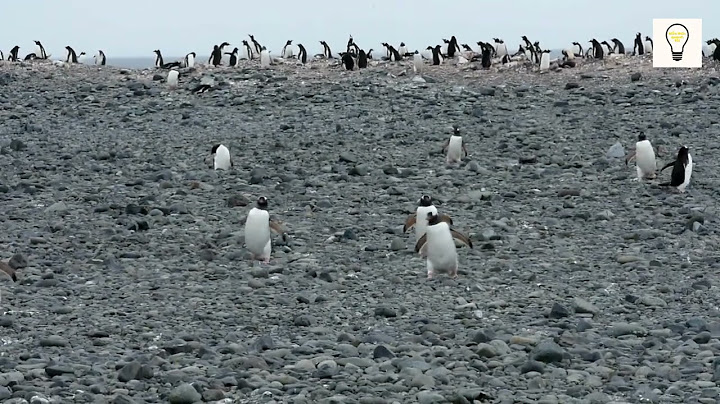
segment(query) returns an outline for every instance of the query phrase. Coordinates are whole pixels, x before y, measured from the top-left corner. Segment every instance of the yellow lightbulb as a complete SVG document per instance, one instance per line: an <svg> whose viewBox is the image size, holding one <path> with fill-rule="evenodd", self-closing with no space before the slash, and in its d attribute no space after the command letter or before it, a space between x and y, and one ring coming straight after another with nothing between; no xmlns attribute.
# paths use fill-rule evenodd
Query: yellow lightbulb
<svg viewBox="0 0 720 404"><path fill-rule="evenodd" d="M669 26L666 32L666 39L671 48L672 56L673 61L679 61L682 59L684 48L689 38L689 33L687 28L682 24L676 23Z"/></svg>

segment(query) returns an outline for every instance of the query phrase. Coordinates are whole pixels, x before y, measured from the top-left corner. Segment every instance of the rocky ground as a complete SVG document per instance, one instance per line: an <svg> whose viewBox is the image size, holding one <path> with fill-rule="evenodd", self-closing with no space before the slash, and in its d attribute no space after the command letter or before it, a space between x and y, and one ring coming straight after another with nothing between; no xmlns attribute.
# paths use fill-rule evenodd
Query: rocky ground
<svg viewBox="0 0 720 404"><path fill-rule="evenodd" d="M715 403L720 397L720 340L718 224L720 78L713 66L698 70L652 69L650 59L630 58L540 74L525 68L485 71L466 66L427 67L423 80L415 78L409 66L377 66L353 73L326 66L182 70L179 89L170 90L157 72L30 64L0 65L0 257L17 269L18 283L0 277L0 401L8 403L191 403L195 402L260 403L607 403ZM414 234L402 234L403 223L423 193L432 194L440 210L452 216L457 229L471 235L475 249L459 248L460 277L426 280L425 263L413 252ZM672 160L680 145L689 144L696 166L688 192L680 195L656 184L670 179L670 168L655 181L637 182L633 165L626 167L622 157L633 148L639 129L661 150L658 166ZM268 197L271 210L288 228L287 242L276 237L271 265L250 262L242 244L244 216L260 194ZM461 164L447 167L440 151L454 123L461 128L471 156ZM236 165L228 172L216 172L205 166L212 144L227 144ZM202 79L213 78L214 87L204 94L190 92Z"/></svg>

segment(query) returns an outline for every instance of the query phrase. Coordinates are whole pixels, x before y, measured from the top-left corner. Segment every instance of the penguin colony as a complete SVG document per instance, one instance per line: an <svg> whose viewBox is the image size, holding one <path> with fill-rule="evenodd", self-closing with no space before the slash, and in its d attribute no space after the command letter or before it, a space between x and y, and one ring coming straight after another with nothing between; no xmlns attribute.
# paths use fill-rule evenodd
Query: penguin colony
<svg viewBox="0 0 720 404"><path fill-rule="evenodd" d="M443 45L428 46L424 55L417 50L410 52L403 41L398 48L384 42L385 54L379 58L384 61L395 62L411 57L414 73L419 74L425 69L426 59L434 66L454 58L459 63L467 63L479 60L485 69L496 63L507 64L527 62L537 65L540 71L548 70L550 63L549 50L540 48L539 42L532 42L525 36L516 53L510 54L502 38L493 38L493 42L477 42L478 48L474 49L466 44L459 44L454 35L448 40L443 38ZM454 228L454 222L448 214L439 212L430 195L421 195L415 212L407 218L403 227L403 233L414 227L415 243L414 250L425 260L428 279L432 279L436 273L446 273L453 278L458 277L458 260L457 247L466 246L472 249L473 245L469 237ZM625 159L625 163L635 160L638 181L653 180L666 169L672 166L670 180L657 185L669 187L680 193L685 193L690 183L693 170L693 160L688 146L680 147L674 160L658 170L656 160L657 151L644 133L640 133L634 151ZM245 221L245 245L253 260L270 263L272 249L272 232L287 237L283 226L269 212L270 203L266 197L260 195ZM584 50L581 43L575 42L562 52L562 60L552 61L560 68L576 67L575 58L602 59L606 57L647 54L652 52L652 38L637 33L631 54L627 52L623 43L616 38L601 42L594 38L589 41L590 45ZM230 52L222 52L231 44L227 42L214 46L207 64L217 67L225 64L232 67L237 65L239 59L260 59L260 67L267 68L279 61L270 57L270 52L256 40L253 35L249 35L250 41L242 40L242 56L237 46ZM339 65L347 70L366 69L374 51L361 49L350 35L345 52L334 54L326 41L319 41L323 48L322 54L315 55L313 59L339 59ZM168 70L167 82L170 89L178 86L179 74L176 68L193 68L196 64L196 52L189 52L181 61L165 62L160 49L155 49L155 68ZM442 152L448 165L461 163L468 155L467 146L458 126L452 126L452 133L443 145ZM214 144L210 150L211 168L219 171L230 170L234 166L229 148L222 144ZM279 62L291 59L303 65L309 61L306 48L300 43L295 50L292 40L288 40L282 50ZM720 39L708 40L704 56L720 60ZM29 54L22 60L49 59L51 55L46 52L40 41L35 41L36 51ZM65 64L80 64L85 52L77 53L71 46L66 46ZM93 59L96 65L105 65L107 60L104 52L100 49ZM17 281L15 270L0 262L0 270ZM9 52L8 61L20 61L18 45ZM193 92L200 93L212 88L210 84L202 84Z"/></svg>

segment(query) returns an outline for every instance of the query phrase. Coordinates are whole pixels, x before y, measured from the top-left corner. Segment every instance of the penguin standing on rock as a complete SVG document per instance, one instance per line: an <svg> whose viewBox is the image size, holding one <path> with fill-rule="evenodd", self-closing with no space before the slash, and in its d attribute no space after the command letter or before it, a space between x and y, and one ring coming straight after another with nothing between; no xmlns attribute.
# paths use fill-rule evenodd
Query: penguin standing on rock
<svg viewBox="0 0 720 404"><path fill-rule="evenodd" d="M638 32L634 41L634 46L633 55L642 55L645 53L644 44L640 32Z"/></svg>
<svg viewBox="0 0 720 404"><path fill-rule="evenodd" d="M95 64L103 66L106 65L106 57L103 51L99 49L98 54L95 55Z"/></svg>
<svg viewBox="0 0 720 404"><path fill-rule="evenodd" d="M663 167L660 171L664 171L667 167L674 166L671 175L671 179L669 182L658 184L661 186L670 186L675 187L680 193L684 193L690 182L693 168L693 161L687 146L682 146L678 152L676 160L669 163Z"/></svg>
<svg viewBox="0 0 720 404"><path fill-rule="evenodd" d="M213 160L213 166L214 170L229 170L233 165L230 154L229 149L225 145L221 144L215 144L211 150L211 156Z"/></svg>
<svg viewBox="0 0 720 404"><path fill-rule="evenodd" d="M299 50L297 58L303 65L307 63L307 52L305 48L302 44L299 44L297 45Z"/></svg>
<svg viewBox="0 0 720 404"><path fill-rule="evenodd" d="M636 161L637 176L639 180L648 179L652 179L656 177L656 169L657 171L655 152L652 145L644 133L639 133L635 151L628 156L625 161L626 166L634 157Z"/></svg>
<svg viewBox="0 0 720 404"><path fill-rule="evenodd" d="M345 52L342 55L341 61L346 70L354 70L354 68L355 62L350 53Z"/></svg>
<svg viewBox="0 0 720 404"><path fill-rule="evenodd" d="M294 57L293 52L292 44L292 40L287 40L287 41L282 50L281 54L284 59L289 59Z"/></svg>
<svg viewBox="0 0 720 404"><path fill-rule="evenodd" d="M425 234L427 223L428 214L431 213L438 216L438 208L434 205L431 196L427 195L422 195L415 213L408 216L403 228L403 233L406 233L409 229L414 228L415 232L415 237L416 243ZM441 219L451 224L452 224L452 219L448 216L444 214L440 214Z"/></svg>
<svg viewBox="0 0 720 404"><path fill-rule="evenodd" d="M453 124L453 133L443 146L443 151L446 155L446 163L448 164L461 162L463 158L467 156L467 151L465 143L461 137L459 128Z"/></svg>
<svg viewBox="0 0 720 404"><path fill-rule="evenodd" d="M424 62L422 57L417 50L414 52L413 59L413 68L416 75L420 75L422 72L424 66Z"/></svg>
<svg viewBox="0 0 720 404"><path fill-rule="evenodd" d="M75 51L72 47L68 46L64 47L67 51L66 63L78 63L78 59L77 55Z"/></svg>
<svg viewBox="0 0 720 404"><path fill-rule="evenodd" d="M454 280L458 275L458 260L455 239L473 249L471 240L465 235L455 230L451 227L449 222L445 221L438 215L428 212L427 217L428 223L425 234L416 242L415 251L426 257L427 273L427 278L431 280L436 272L447 272Z"/></svg>
<svg viewBox="0 0 720 404"><path fill-rule="evenodd" d="M368 64L368 60L367 55L363 49L359 49L358 54L357 65L359 69L367 68Z"/></svg>
<svg viewBox="0 0 720 404"><path fill-rule="evenodd" d="M35 43L37 47L37 51L35 53L37 58L42 59L48 59L49 57L46 52L45 49L41 43L41 42L37 40L33 42Z"/></svg>
<svg viewBox="0 0 720 404"><path fill-rule="evenodd" d="M260 55L260 61L261 67L265 68L269 68L271 61L269 52L264 46L261 48Z"/></svg>
<svg viewBox="0 0 720 404"><path fill-rule="evenodd" d="M183 66L189 68L193 68L195 63L196 53L194 52L189 52L185 57L183 62Z"/></svg>
<svg viewBox="0 0 720 404"><path fill-rule="evenodd" d="M230 55L229 66L233 67L237 65L239 48L235 47L232 52L227 52L224 54Z"/></svg>
<svg viewBox="0 0 720 404"><path fill-rule="evenodd" d="M270 217L268 210L268 201L266 197L262 196L257 199L256 206L251 209L248 214L245 225L245 244L253 260L260 260L265 263L269 263L271 254L271 231L281 234L285 237L284 231L281 225Z"/></svg>
<svg viewBox="0 0 720 404"><path fill-rule="evenodd" d="M254 58L254 53L248 42L245 40L243 40L242 43L245 48L248 61L249 60L253 60Z"/></svg>

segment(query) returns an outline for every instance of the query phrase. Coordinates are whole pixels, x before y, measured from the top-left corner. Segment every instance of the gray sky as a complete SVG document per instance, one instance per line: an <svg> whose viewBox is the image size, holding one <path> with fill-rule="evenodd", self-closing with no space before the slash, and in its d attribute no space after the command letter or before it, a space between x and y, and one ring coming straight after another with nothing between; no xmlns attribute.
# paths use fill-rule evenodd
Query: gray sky
<svg viewBox="0 0 720 404"><path fill-rule="evenodd" d="M362 0L355 2L333 0L257 1L213 0L0 0L0 13L3 17L0 47L6 55L13 46L19 45L22 56L34 51L34 40L40 40L53 58L65 57L65 46L70 44L79 54L82 50L92 56L101 48L108 57L154 56L152 50L160 48L167 60L194 51L201 55L209 55L213 45L226 41L237 47L252 34L274 54L279 53L287 39L304 44L310 54L321 53L320 40L327 40L334 53L343 50L350 33L361 48L378 50L385 41L397 46L403 40L411 50L424 48L454 34L461 44L500 37L505 40L509 50L516 50L523 34L547 49L567 48L573 40L585 44L592 36L605 41L617 37L631 50L635 32L652 36L652 18L703 18L703 40L720 35L720 0L654 0L650 1L622 0L591 1L587 0L454 0L442 1L420 0Z"/></svg>

